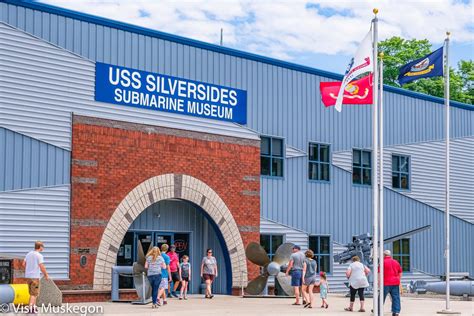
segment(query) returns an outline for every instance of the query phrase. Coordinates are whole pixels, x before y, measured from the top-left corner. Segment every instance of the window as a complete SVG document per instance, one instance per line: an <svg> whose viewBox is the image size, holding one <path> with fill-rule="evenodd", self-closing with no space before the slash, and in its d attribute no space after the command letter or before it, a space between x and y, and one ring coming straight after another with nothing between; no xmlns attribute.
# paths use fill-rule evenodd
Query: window
<svg viewBox="0 0 474 316"><path fill-rule="evenodd" d="M392 155L392 187L399 189L406 189L406 190L410 189L410 181L409 177L410 163L408 156L398 155Z"/></svg>
<svg viewBox="0 0 474 316"><path fill-rule="evenodd" d="M330 146L326 144L310 143L309 146L309 180L326 181L330 181Z"/></svg>
<svg viewBox="0 0 474 316"><path fill-rule="evenodd" d="M400 264L404 272L408 272L411 270L410 265L410 239L405 238L405 239L398 240L394 242L393 243L393 259L397 260Z"/></svg>
<svg viewBox="0 0 474 316"><path fill-rule="evenodd" d="M261 234L263 235L260 235L260 244L264 249L267 253L270 259L271 261L276 251L281 244L283 244L283 235L282 235Z"/></svg>
<svg viewBox="0 0 474 316"><path fill-rule="evenodd" d="M372 174L371 167L372 169L371 156L371 151L362 150L354 149L353 152L353 173L352 175L354 184L371 185L371 180Z"/></svg>
<svg viewBox="0 0 474 316"><path fill-rule="evenodd" d="M309 236L309 247L315 254L314 258L317 262L317 272L323 271L329 274L331 269L330 262L330 236Z"/></svg>
<svg viewBox="0 0 474 316"><path fill-rule="evenodd" d="M283 177L284 152L283 139L261 136L261 175L276 177Z"/></svg>

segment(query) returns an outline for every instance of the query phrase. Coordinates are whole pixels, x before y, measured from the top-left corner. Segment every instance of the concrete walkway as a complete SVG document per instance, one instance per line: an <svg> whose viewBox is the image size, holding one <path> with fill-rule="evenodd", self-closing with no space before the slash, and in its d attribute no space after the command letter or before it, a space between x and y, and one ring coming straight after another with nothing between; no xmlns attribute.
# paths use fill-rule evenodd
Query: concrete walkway
<svg viewBox="0 0 474 316"><path fill-rule="evenodd" d="M201 296L192 296L186 301L179 301L176 299L170 299L168 305L153 310L150 305L143 306L126 303L93 303L93 305L99 305L103 306L105 314L110 315L132 315L136 316L147 315L256 315L260 316L267 315L275 316L280 315L341 315L371 315L370 311L372 304L372 299L367 299L366 313L361 313L357 312L351 313L343 311L348 303L348 298L335 294L329 296L329 309L323 309L319 307L311 309L303 309L302 306L291 306L293 299L263 298L245 298L229 296L217 296L210 300L205 299ZM402 297L402 315L418 316L437 315L436 312L444 308L444 302L442 298L425 298L421 297ZM470 316L474 315L474 302L460 301L452 301L452 309L466 315ZM385 315L391 315L390 310L390 302L388 298L385 308ZM317 296L317 305L320 306L320 300ZM92 305L90 304L73 304L76 305ZM357 310L359 306L356 300L356 306Z"/></svg>

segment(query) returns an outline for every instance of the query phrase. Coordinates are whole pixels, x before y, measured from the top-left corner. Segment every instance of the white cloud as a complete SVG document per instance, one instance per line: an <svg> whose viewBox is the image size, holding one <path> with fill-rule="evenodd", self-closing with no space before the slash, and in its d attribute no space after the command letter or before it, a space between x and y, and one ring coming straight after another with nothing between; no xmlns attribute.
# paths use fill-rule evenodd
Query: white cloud
<svg viewBox="0 0 474 316"><path fill-rule="evenodd" d="M303 54L351 54L370 27L370 21L373 17L372 9L375 5L379 10L379 38L384 39L395 35L408 38L427 39L436 44L440 44L444 40L446 30L452 31L452 41L471 44L474 40L474 11L472 1L465 3L461 1L421 0L415 1L403 0L363 0L359 1L349 0L310 0L264 1L238 0L208 0L166 1L146 0L133 1L113 0L42 0L42 2L142 26L182 36L214 43L219 43L220 28L224 28L224 43L228 46L285 59L294 59Z"/></svg>

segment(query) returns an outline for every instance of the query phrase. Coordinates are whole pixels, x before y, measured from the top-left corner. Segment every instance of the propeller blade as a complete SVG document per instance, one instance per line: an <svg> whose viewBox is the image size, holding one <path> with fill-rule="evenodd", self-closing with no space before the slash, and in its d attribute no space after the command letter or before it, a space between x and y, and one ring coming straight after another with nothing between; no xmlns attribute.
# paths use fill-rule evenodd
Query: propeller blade
<svg viewBox="0 0 474 316"><path fill-rule="evenodd" d="M133 278L134 286L140 299L144 298L147 299L151 297L151 287L147 277L143 277L142 273L146 271L145 266L137 262L136 261L133 265ZM143 293L143 282L145 282L145 293Z"/></svg>
<svg viewBox="0 0 474 316"><path fill-rule="evenodd" d="M267 254L261 245L257 243L253 242L251 242L247 247L245 252L248 260L255 264L263 267L270 263L270 260Z"/></svg>
<svg viewBox="0 0 474 316"><path fill-rule="evenodd" d="M266 286L268 278L268 274L264 274L257 277L248 283L246 290L247 293L253 295L258 295L263 292Z"/></svg>
<svg viewBox="0 0 474 316"><path fill-rule="evenodd" d="M273 261L278 263L280 266L288 264L290 260L290 256L291 256L294 245L293 243L285 243L281 245L280 245L276 251L274 256L273 257Z"/></svg>
<svg viewBox="0 0 474 316"><path fill-rule="evenodd" d="M276 276L276 278L284 292L289 296L295 296L294 289L291 285L291 276L286 276L286 274L281 272Z"/></svg>
<svg viewBox="0 0 474 316"><path fill-rule="evenodd" d="M142 244L140 240L138 240L137 255L137 261L135 261L143 266L144 265L146 260Z"/></svg>

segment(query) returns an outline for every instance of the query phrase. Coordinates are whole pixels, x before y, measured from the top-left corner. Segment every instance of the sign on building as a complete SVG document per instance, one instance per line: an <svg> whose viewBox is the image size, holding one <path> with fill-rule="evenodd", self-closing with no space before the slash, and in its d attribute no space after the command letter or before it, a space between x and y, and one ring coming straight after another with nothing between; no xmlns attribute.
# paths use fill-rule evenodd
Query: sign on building
<svg viewBox="0 0 474 316"><path fill-rule="evenodd" d="M196 81L112 65L96 62L95 89L95 101L117 104L139 108L161 111L206 118L233 122L246 125L246 105L247 98L246 91L238 89L210 84Z"/></svg>

